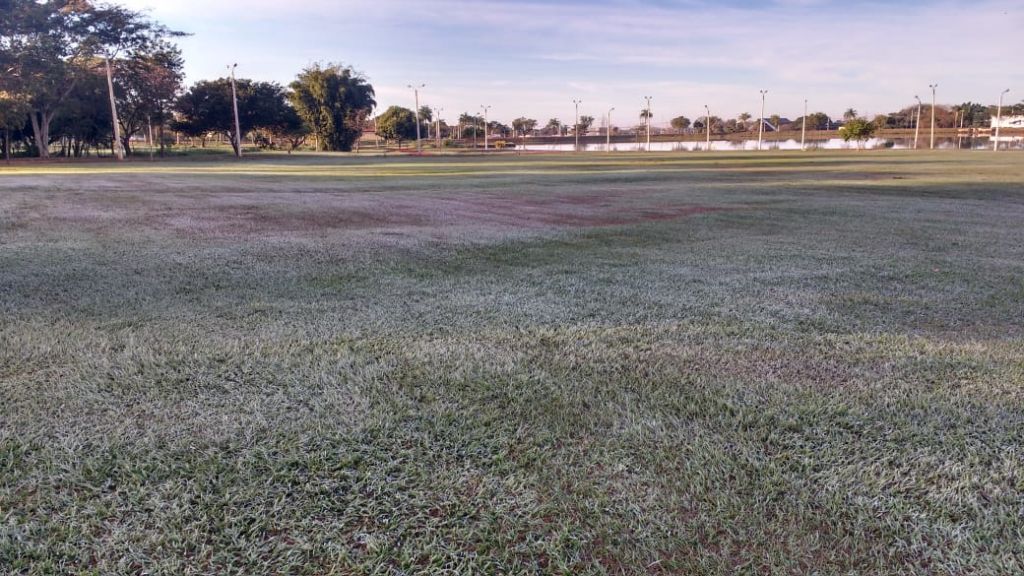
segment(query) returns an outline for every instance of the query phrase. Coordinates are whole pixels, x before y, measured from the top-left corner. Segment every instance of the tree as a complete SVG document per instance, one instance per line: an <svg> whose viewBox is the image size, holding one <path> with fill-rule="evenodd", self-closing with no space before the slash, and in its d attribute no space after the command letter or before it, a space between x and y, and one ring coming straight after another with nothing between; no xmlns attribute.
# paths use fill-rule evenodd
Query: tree
<svg viewBox="0 0 1024 576"><path fill-rule="evenodd" d="M278 124L267 129L274 137L285 140L288 144L288 153L290 154L305 143L311 131L309 127L292 107L288 106L279 120Z"/></svg>
<svg viewBox="0 0 1024 576"><path fill-rule="evenodd" d="M0 37L0 51L18 84L16 91L29 96L29 114L38 155L49 157L50 127L61 107L79 83L103 64L103 59L147 50L155 43L179 34L145 18L142 14L117 6L91 3L85 0L3 0L2 33Z"/></svg>
<svg viewBox="0 0 1024 576"><path fill-rule="evenodd" d="M117 98L118 116L121 128L122 145L127 155L131 153L131 138L156 121L162 137L162 127L169 118L170 107L180 88L183 75L183 63L180 52L176 46L164 45L149 53L137 54L116 64L115 93ZM161 136L161 152L163 149L163 140Z"/></svg>
<svg viewBox="0 0 1024 576"><path fill-rule="evenodd" d="M535 130L538 123L537 120L521 117L513 120L512 125L515 131L524 135L524 136Z"/></svg>
<svg viewBox="0 0 1024 576"><path fill-rule="evenodd" d="M670 121L671 126L675 129L681 134L685 130L690 127L691 123L690 119L684 116L678 116Z"/></svg>
<svg viewBox="0 0 1024 576"><path fill-rule="evenodd" d="M105 71L92 70L89 74L79 79L75 89L65 100L52 121L49 144L60 143L59 156L78 158L87 155L91 150L105 148L113 150L112 117Z"/></svg>
<svg viewBox="0 0 1024 576"><path fill-rule="evenodd" d="M584 135L588 133L589 130L596 120L593 116L585 115L579 117L579 128L580 133Z"/></svg>
<svg viewBox="0 0 1024 576"><path fill-rule="evenodd" d="M563 130L563 125L559 119L555 118L551 118L545 126L544 130L545 134L550 135L561 135Z"/></svg>
<svg viewBox="0 0 1024 576"><path fill-rule="evenodd" d="M296 111L316 136L318 146L330 151L350 151L354 143L361 135L365 120L376 106L374 89L363 76L351 68L335 64L324 65L317 63L302 71L290 86L291 90L289 98Z"/></svg>
<svg viewBox="0 0 1024 576"><path fill-rule="evenodd" d="M848 142L852 140L856 141L859 148L863 142L869 139L874 135L876 128L874 124L863 118L856 117L846 121L843 126L839 129L840 134L844 141Z"/></svg>
<svg viewBox="0 0 1024 576"><path fill-rule="evenodd" d="M229 79L222 78L214 81L203 81L198 83L176 100L175 108L178 118L173 124L173 129L194 137L200 137L213 131L227 136L236 154L240 145L236 138L232 102L231 84ZM271 129L281 125L289 110L284 89L276 83L258 82L247 79L238 79L236 83L237 89L239 120L242 136L256 129Z"/></svg>
<svg viewBox="0 0 1024 576"><path fill-rule="evenodd" d="M396 141L400 149L403 138L406 140L414 139L416 135L416 121L414 111L398 106L392 106L376 119L376 124L377 134L382 137L387 141Z"/></svg>
<svg viewBox="0 0 1024 576"><path fill-rule="evenodd" d="M831 123L831 119L824 113L820 112L816 112L807 115L807 130L827 130ZM803 121L803 117L796 119L794 124L802 126Z"/></svg>
<svg viewBox="0 0 1024 576"><path fill-rule="evenodd" d="M0 127L3 131L3 155L6 161L10 160L12 144L11 131L21 131L26 125L30 108L28 99L22 95L15 94L0 90Z"/></svg>
<svg viewBox="0 0 1024 576"><path fill-rule="evenodd" d="M845 111L843 115L844 121L850 121L856 119L858 116L857 110L850 108Z"/></svg>

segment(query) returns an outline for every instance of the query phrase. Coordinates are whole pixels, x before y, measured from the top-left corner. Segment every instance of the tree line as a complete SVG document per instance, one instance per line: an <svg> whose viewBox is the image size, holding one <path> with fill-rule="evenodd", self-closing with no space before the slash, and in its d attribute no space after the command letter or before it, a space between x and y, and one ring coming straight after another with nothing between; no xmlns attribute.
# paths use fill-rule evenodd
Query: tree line
<svg viewBox="0 0 1024 576"><path fill-rule="evenodd" d="M185 35L124 7L81 0L0 0L0 128L3 132L3 152L9 157L13 149L24 155L79 157L105 149L130 155L135 152L133 144L142 135L162 151L169 140L167 129L204 147L211 134L226 139L237 152L243 145L234 126L232 78L199 81L186 89L183 85L183 57L174 40ZM401 142L417 137L417 116L421 135L464 139L482 137L485 132L502 136L565 136L573 131L588 132L597 120L585 114L570 125L552 117L544 126L534 119L519 117L509 125L466 112L452 126L440 120L427 105L416 111L394 105L374 119L371 115L376 105L374 89L367 78L349 66L318 62L301 71L289 85L243 79L235 80L241 134L254 146L293 149L309 144L318 151L349 151L369 126L384 140ZM807 116L808 130L833 130L855 119L868 123L875 129L908 129L916 126L919 109L913 106L866 120L851 109L839 120L818 111ZM734 118L676 116L668 124L678 133L710 131L719 135L757 131L757 120L746 112ZM937 127L987 127L996 107L966 101L962 105L935 107ZM774 115L766 119L776 130L802 130L803 118L791 120ZM643 109L634 130L641 131L654 120L650 110ZM1006 115L1024 115L1024 102L1004 108ZM930 119L930 105L924 105L924 114Z"/></svg>
<svg viewBox="0 0 1024 576"><path fill-rule="evenodd" d="M184 90L182 53L173 40L185 35L124 7L81 0L0 0L0 130L4 130L3 151L8 158L14 148L25 154L47 158L53 155L79 157L104 149L133 154L133 141L142 134L163 149L167 141L166 129L204 143L210 134L223 134L236 150L241 146L233 125L231 79L223 78L199 82ZM373 85L351 67L334 64L315 64L301 71L289 86L240 78L236 83L241 133L251 139L254 145L296 148L312 138L318 150L349 151L376 105Z"/></svg>

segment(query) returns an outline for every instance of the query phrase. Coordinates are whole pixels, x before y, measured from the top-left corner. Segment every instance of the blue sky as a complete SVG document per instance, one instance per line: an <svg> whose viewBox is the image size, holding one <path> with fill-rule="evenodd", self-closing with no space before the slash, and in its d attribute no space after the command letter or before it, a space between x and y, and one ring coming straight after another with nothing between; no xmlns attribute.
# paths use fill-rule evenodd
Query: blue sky
<svg viewBox="0 0 1024 576"><path fill-rule="evenodd" d="M1010 87L1012 101L1024 100L1024 67L1021 62L1024 3L1020 0L935 1L723 0L582 1L578 0L292 0L118 0L122 4L149 11L157 19L194 35L182 40L189 82L223 75L228 64L238 61L240 76L288 83L300 69L317 60L350 64L367 75L375 87L381 108L396 104L413 107L409 83L426 83L420 103L442 108L445 119L491 104L490 117L505 121L520 116L572 120L574 99L582 99L581 113L601 117L613 106L616 123L634 122L646 96L651 96L656 125L678 115L700 116L706 103L715 115L731 118L742 112L758 115L761 89L769 89L766 114L800 117L805 97L812 109L838 115L851 106L867 116L912 104L915 93L930 99L929 83L939 83L938 102L995 101L999 91Z"/></svg>

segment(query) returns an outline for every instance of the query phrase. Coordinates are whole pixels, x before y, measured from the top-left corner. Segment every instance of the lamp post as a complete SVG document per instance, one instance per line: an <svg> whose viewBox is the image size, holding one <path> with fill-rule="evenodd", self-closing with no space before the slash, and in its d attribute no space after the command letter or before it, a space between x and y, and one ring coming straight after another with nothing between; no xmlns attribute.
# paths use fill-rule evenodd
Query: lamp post
<svg viewBox="0 0 1024 576"><path fill-rule="evenodd" d="M651 134L651 120L652 116L651 109L651 104L652 96L645 96L646 104L646 151L650 152Z"/></svg>
<svg viewBox="0 0 1024 576"><path fill-rule="evenodd" d="M914 147L916 151L919 147L920 122L922 107L922 102L918 95L915 95L918 105L915 124Z"/></svg>
<svg viewBox="0 0 1024 576"><path fill-rule="evenodd" d="M9 126L5 124L4 129L4 141L3 146L4 152L4 157L7 164L10 164L11 160L11 153L10 130ZM11 67L4 72L4 75L14 77L19 77L16 73L14 75L15 67Z"/></svg>
<svg viewBox="0 0 1024 576"><path fill-rule="evenodd" d="M238 64L236 63L229 67L231 71L231 81L232 91L233 109L235 129L236 149L236 157L241 158L242 156L242 144L238 106L235 72Z"/></svg>
<svg viewBox="0 0 1024 576"><path fill-rule="evenodd" d="M484 137L485 151L489 149L488 130L488 112L491 107L490 105L481 105L484 115L484 124L483 122Z"/></svg>
<svg viewBox="0 0 1024 576"><path fill-rule="evenodd" d="M801 150L806 151L806 133L807 123L808 105L808 101L809 100L805 99L804 104L804 110L802 126L801 143Z"/></svg>
<svg viewBox="0 0 1024 576"><path fill-rule="evenodd" d="M109 57L104 57L105 69L112 117L113 129L113 150L116 158L119 160L124 160L124 150L121 140L120 129L118 117L112 77L112 70Z"/></svg>
<svg viewBox="0 0 1024 576"><path fill-rule="evenodd" d="M764 116L766 95L769 91L765 89L760 91L762 98L762 103L760 116L759 123L758 144L757 148L759 152L762 148L763 133L764 121Z"/></svg>
<svg viewBox="0 0 1024 576"><path fill-rule="evenodd" d="M410 84L406 87L414 91L415 101L416 138L417 146L417 152L422 152L421 141L420 113L420 109L418 95L418 90L425 87L427 85L426 84L414 85Z"/></svg>
<svg viewBox="0 0 1024 576"><path fill-rule="evenodd" d="M933 84L928 86L932 91L931 120L930 139L930 150L935 148L936 109L936 90L939 84Z"/></svg>
<svg viewBox="0 0 1024 576"><path fill-rule="evenodd" d="M1007 89L1000 93L997 111L997 115L993 145L993 150L998 152L1000 134L1001 120L1001 112L1004 96L1011 91Z"/></svg>
<svg viewBox="0 0 1024 576"><path fill-rule="evenodd" d="M435 131L436 147L440 150L442 144L441 129L441 115L444 109L440 107L435 109L435 116L436 114L435 125L436 123Z"/></svg>
<svg viewBox="0 0 1024 576"><path fill-rule="evenodd" d="M711 150L711 116L710 111L708 105L705 105L706 115L705 121L706 127L706 150L710 152Z"/></svg>
<svg viewBox="0 0 1024 576"><path fill-rule="evenodd" d="M606 137L606 151L609 152L611 151L610 144L610 137L612 128L611 119L611 115L615 108L613 107L608 110L607 114Z"/></svg>
<svg viewBox="0 0 1024 576"><path fill-rule="evenodd" d="M575 122L574 127L575 147L575 151L579 152L579 106L582 102L582 100L573 99L573 102L575 106Z"/></svg>

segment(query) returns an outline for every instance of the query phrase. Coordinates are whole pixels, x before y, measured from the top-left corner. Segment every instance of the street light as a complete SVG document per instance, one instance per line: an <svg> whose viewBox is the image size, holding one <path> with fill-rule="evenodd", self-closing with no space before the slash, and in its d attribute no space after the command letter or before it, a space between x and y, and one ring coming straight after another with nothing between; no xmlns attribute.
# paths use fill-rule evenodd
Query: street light
<svg viewBox="0 0 1024 576"><path fill-rule="evenodd" d="M616 109L613 107L608 110L607 114L606 137L606 151L610 152L610 138L612 126L611 121L611 113Z"/></svg>
<svg viewBox="0 0 1024 576"><path fill-rule="evenodd" d="M240 129L240 124L238 108L237 91L236 86L235 71L238 65L237 63L236 63L228 67L231 71L231 79L233 106L234 122L235 126L236 152L236 156L240 159L242 156L242 137Z"/></svg>
<svg viewBox="0 0 1024 576"><path fill-rule="evenodd" d="M935 148L935 136L936 118L935 114L936 102L936 89L939 84L928 85L932 92L931 119L930 146L931 150Z"/></svg>
<svg viewBox="0 0 1024 576"><path fill-rule="evenodd" d="M437 148L440 150L442 142L441 133L441 115L444 109L443 107L435 108L436 120L435 136Z"/></svg>
<svg viewBox="0 0 1024 576"><path fill-rule="evenodd" d="M652 116L651 109L651 96L645 96L646 104L646 151L650 152L651 128L651 120Z"/></svg>
<svg viewBox="0 0 1024 576"><path fill-rule="evenodd" d="M488 112L491 107L490 105L485 106L481 104L481 107L484 113L484 124L483 122L484 135L485 151L489 149L488 132Z"/></svg>
<svg viewBox="0 0 1024 576"><path fill-rule="evenodd" d="M573 102L575 106L575 122L574 127L575 147L575 151L579 152L579 106L583 101L574 99Z"/></svg>
<svg viewBox="0 0 1024 576"><path fill-rule="evenodd" d="M4 130L4 140L3 151L5 160L8 165L11 161L11 151L10 130L9 126L5 125ZM4 72L4 75L18 78L19 74L13 74L16 68L17 67L11 67ZM0 88L2 88L1 84Z"/></svg>
<svg viewBox="0 0 1024 576"><path fill-rule="evenodd" d="M705 105L706 115L705 121L706 127L706 147L707 151L711 151L711 116L710 111L708 105Z"/></svg>
<svg viewBox="0 0 1024 576"><path fill-rule="evenodd" d="M762 103L759 123L758 150L759 152L762 148L763 131L764 123L764 116L766 95L769 91L765 89L760 91L762 98Z"/></svg>
<svg viewBox="0 0 1024 576"><path fill-rule="evenodd" d="M806 151L806 147L805 143L806 139L807 117L808 111L808 101L809 100L805 99L804 104L804 110L802 126L801 145L801 150Z"/></svg>
<svg viewBox="0 0 1024 576"><path fill-rule="evenodd" d="M918 105L915 124L914 149L917 150L919 147L919 143L920 123L922 107L922 102L918 95L915 95Z"/></svg>
<svg viewBox="0 0 1024 576"><path fill-rule="evenodd" d="M1006 94L1010 92L1010 89L1007 89L1000 93L998 106L997 111L997 115L995 131L995 135L993 145L993 150L998 152L999 141L1000 135L1001 115L1001 111L1003 103L1003 99Z"/></svg>
<svg viewBox="0 0 1024 576"><path fill-rule="evenodd" d="M415 86L410 84L406 87L414 91L415 99L415 109L416 131L417 151L418 153L422 152L420 128L420 109L418 95L418 90L425 87L426 83Z"/></svg>

